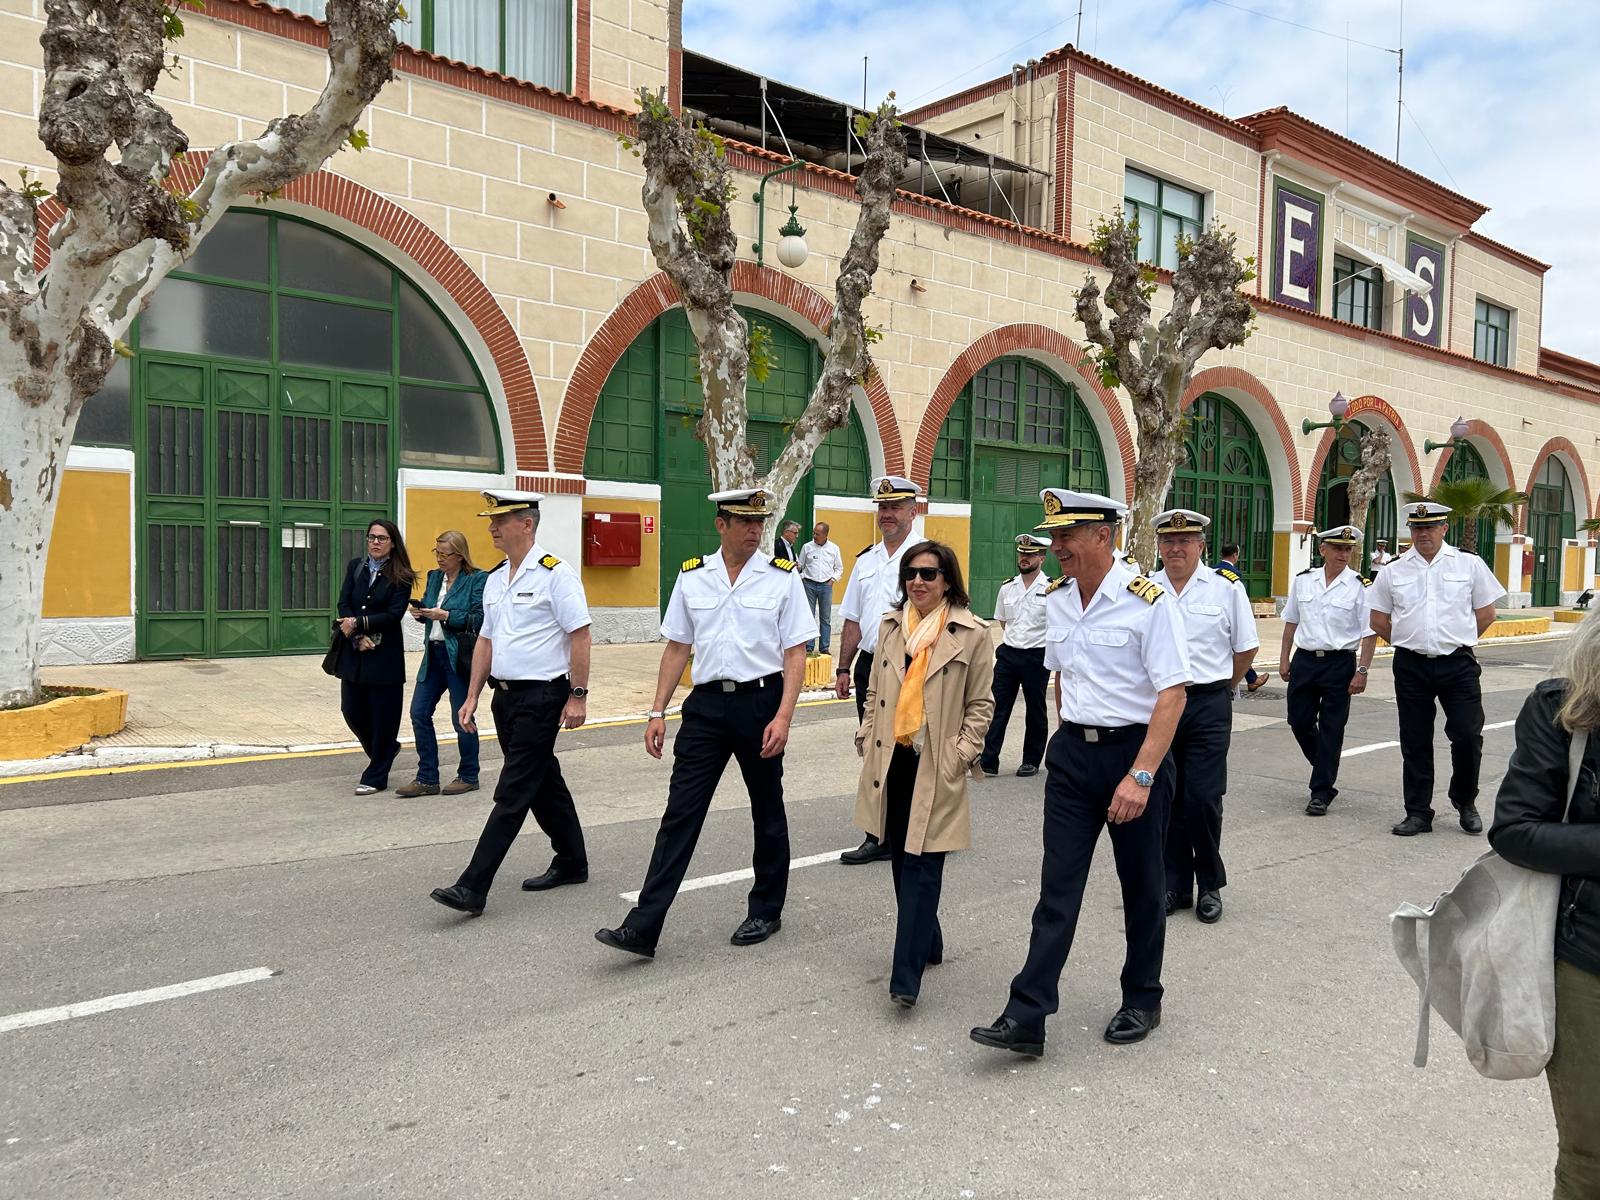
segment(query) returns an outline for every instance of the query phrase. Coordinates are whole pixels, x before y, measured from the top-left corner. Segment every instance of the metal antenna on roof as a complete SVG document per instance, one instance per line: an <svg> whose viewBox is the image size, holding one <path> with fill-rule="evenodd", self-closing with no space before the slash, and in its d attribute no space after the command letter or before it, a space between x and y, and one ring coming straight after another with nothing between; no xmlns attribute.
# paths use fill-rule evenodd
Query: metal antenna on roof
<svg viewBox="0 0 1600 1200"><path fill-rule="evenodd" d="M863 110L868 109L868 57L863 55Z"/></svg>
<svg viewBox="0 0 1600 1200"><path fill-rule="evenodd" d="M1075 48L1081 46L1082 25L1084 5L1084 0L1079 0L1076 21L1076 31L1073 44Z"/></svg>
<svg viewBox="0 0 1600 1200"><path fill-rule="evenodd" d="M1403 73L1404 61L1403 34L1404 0L1399 1L1399 40L1397 78L1397 105L1395 161L1399 165L1401 154L1401 120L1404 108L1403 101Z"/></svg>

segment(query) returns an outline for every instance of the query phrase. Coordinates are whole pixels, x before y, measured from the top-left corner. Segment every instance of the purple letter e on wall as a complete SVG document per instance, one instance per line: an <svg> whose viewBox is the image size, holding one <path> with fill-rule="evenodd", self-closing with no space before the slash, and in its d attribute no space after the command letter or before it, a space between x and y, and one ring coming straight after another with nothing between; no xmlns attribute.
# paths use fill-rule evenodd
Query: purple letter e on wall
<svg viewBox="0 0 1600 1200"><path fill-rule="evenodd" d="M1275 300L1309 312L1317 312L1320 289L1320 255L1324 198L1308 189L1293 187L1279 180L1276 184L1274 195L1275 258L1271 284L1271 297Z"/></svg>

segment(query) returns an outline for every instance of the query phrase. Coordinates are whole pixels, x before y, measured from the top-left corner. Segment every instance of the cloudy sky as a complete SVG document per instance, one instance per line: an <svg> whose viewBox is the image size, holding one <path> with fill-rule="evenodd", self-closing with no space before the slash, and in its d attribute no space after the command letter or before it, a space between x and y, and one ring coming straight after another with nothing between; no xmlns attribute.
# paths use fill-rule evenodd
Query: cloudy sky
<svg viewBox="0 0 1600 1200"><path fill-rule="evenodd" d="M1585 280L1600 276L1600 93L1594 68L1600 60L1600 2L1588 0L1409 0L1404 3L1405 100L1400 156L1405 165L1490 207L1478 230L1554 266L1546 277L1543 344L1600 362L1600 301ZM1396 118L1396 55L1381 48L1402 45L1401 0L1083 0L1081 49L1232 117L1282 105L1392 157ZM869 55L872 98L893 89L902 108L910 108L1004 73L1011 65L1075 40L1079 0L815 0L763 5L747 0L685 0L684 44L694 50L841 99L860 100L862 56Z"/></svg>

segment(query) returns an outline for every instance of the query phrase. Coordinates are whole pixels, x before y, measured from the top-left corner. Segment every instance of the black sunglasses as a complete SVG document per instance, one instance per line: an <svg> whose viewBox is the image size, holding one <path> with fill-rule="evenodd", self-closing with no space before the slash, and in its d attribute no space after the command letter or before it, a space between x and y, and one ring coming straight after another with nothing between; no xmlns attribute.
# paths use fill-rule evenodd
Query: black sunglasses
<svg viewBox="0 0 1600 1200"><path fill-rule="evenodd" d="M925 582L933 582L945 573L941 567L925 567L907 567L903 569L902 576L903 582L909 582L914 576Z"/></svg>

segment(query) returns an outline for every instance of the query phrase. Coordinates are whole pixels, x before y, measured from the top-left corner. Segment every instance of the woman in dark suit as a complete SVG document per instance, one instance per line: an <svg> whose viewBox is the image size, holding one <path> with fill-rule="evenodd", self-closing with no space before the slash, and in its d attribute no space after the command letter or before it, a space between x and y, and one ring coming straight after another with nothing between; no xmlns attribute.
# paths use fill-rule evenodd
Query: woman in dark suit
<svg viewBox="0 0 1600 1200"><path fill-rule="evenodd" d="M341 679L341 710L346 723L370 759L355 789L355 795L368 795L387 789L389 770L400 747L397 738L401 718L405 676L402 624L415 577L399 529L385 518L371 521L366 534L367 554L349 562L338 602L338 629L342 635L335 674Z"/></svg>

